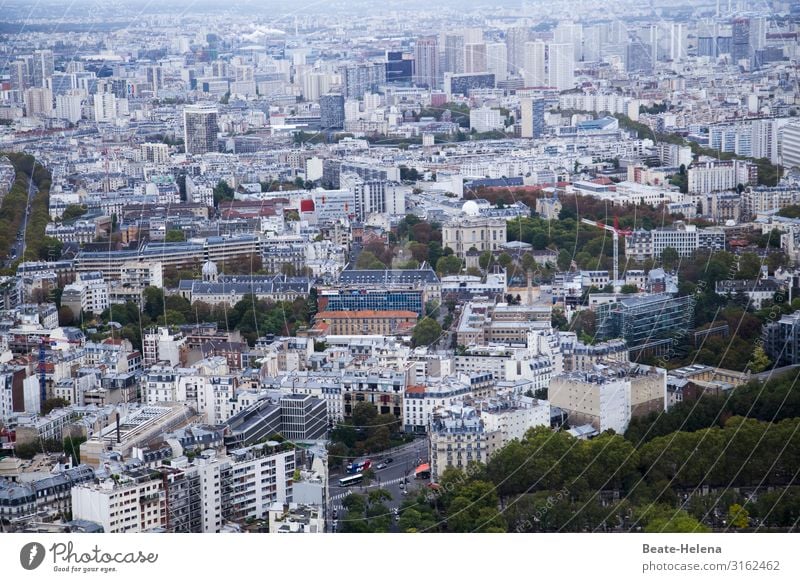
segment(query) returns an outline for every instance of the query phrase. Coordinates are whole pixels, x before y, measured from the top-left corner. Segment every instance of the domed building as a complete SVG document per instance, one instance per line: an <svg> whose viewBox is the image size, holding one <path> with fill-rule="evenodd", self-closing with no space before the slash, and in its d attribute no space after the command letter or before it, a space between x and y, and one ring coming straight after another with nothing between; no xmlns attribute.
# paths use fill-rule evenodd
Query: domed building
<svg viewBox="0 0 800 582"><path fill-rule="evenodd" d="M202 280L205 282L217 282L218 278L218 270L215 263L210 260L203 264L202 269Z"/></svg>
<svg viewBox="0 0 800 582"><path fill-rule="evenodd" d="M473 200L469 200L462 205L462 211L469 216L475 217L480 215L480 208L477 202Z"/></svg>

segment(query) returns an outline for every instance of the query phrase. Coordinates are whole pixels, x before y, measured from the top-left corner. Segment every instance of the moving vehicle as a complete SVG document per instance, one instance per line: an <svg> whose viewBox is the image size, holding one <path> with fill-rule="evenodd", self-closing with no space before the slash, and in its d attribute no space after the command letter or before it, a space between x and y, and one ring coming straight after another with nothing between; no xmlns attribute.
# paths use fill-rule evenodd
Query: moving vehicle
<svg viewBox="0 0 800 582"><path fill-rule="evenodd" d="M353 485L360 483L363 479L363 473L358 473L353 475L339 479L339 483L340 487L345 487Z"/></svg>
<svg viewBox="0 0 800 582"><path fill-rule="evenodd" d="M368 459L361 461L355 461L351 463L347 466L347 472L352 474L357 473L363 472L371 467L371 461Z"/></svg>

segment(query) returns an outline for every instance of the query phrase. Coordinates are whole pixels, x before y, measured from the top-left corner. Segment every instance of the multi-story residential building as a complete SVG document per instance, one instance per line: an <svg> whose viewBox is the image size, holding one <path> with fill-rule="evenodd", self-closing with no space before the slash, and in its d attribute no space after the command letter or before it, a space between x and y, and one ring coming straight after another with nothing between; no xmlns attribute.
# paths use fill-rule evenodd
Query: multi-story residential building
<svg viewBox="0 0 800 582"><path fill-rule="evenodd" d="M102 273L97 272L91 273L82 273L78 275L75 282L64 287L61 301L63 306L68 307L76 319L80 317L81 312L99 314L109 307L108 284L104 281Z"/></svg>
<svg viewBox="0 0 800 582"><path fill-rule="evenodd" d="M160 530L167 527L167 496L161 472L148 469L135 469L112 478L108 478L98 483L86 483L72 488L72 510L73 518L95 522L102 526L105 533L130 533Z"/></svg>
<svg viewBox="0 0 800 582"><path fill-rule="evenodd" d="M602 361L623 363L628 362L629 351L626 342L620 338L592 344L585 344L576 340L573 334L569 339L575 341L564 342L562 337L562 346L564 366L564 370L568 372L577 371L588 371L593 369L595 365Z"/></svg>
<svg viewBox="0 0 800 582"><path fill-rule="evenodd" d="M347 371L342 378L342 397L344 404L344 415L346 419L351 417L355 405L359 402L368 402L376 406L379 414L392 414L402 421L403 405L403 397L407 382L405 373L392 370Z"/></svg>
<svg viewBox="0 0 800 582"><path fill-rule="evenodd" d="M780 292L783 288L775 279L769 278L763 278L754 280L741 280L725 279L717 281L715 287L715 292L719 295L728 295L735 296L742 293L748 300L748 307L758 310L762 308L764 302L774 300L776 293Z"/></svg>
<svg viewBox="0 0 800 582"><path fill-rule="evenodd" d="M550 405L548 401L522 396L505 396L478 400L473 403L478 411L486 429L490 432L499 431L502 444L504 445L516 439L520 441L531 428L540 427L549 428L551 420Z"/></svg>
<svg viewBox="0 0 800 582"><path fill-rule="evenodd" d="M488 428L475 408L460 406L452 406L440 410L431 423L429 437L431 479L438 479L448 466L463 470L472 462L485 463L503 444L503 436L499 427L492 430Z"/></svg>
<svg viewBox="0 0 800 582"><path fill-rule="evenodd" d="M439 408L452 406L462 402L463 398L472 394L472 389L470 383L461 377L450 376L438 379L426 378L425 384L410 385L406 388L403 405L404 409L404 431L408 433L423 433L428 431L433 419L434 412Z"/></svg>
<svg viewBox="0 0 800 582"><path fill-rule="evenodd" d="M229 451L228 456L221 460L220 479L222 498L222 516L229 521L242 522L248 519L267 519L270 507L277 503L293 502L293 482L296 465L294 444L267 441L267 442L240 449Z"/></svg>
<svg viewBox="0 0 800 582"><path fill-rule="evenodd" d="M556 355L542 354L528 348L513 348L493 346L489 347L469 347L464 355L456 355L455 360L455 372L467 374L476 373L490 373L495 381L530 380L532 390L546 388L552 375L560 372L559 366L560 360Z"/></svg>
<svg viewBox="0 0 800 582"><path fill-rule="evenodd" d="M687 170L688 190L689 194L707 194L713 192L736 189L739 184L746 185L757 185L758 175L758 168L753 164L739 160L721 162L709 162L693 166Z"/></svg>
<svg viewBox="0 0 800 582"><path fill-rule="evenodd" d="M64 243L72 242L82 244L94 242L98 235L98 228L96 223L92 221L82 220L78 220L70 224L60 224L48 223L45 229L45 236L54 238Z"/></svg>
<svg viewBox="0 0 800 582"><path fill-rule="evenodd" d="M550 404L567 412L569 421L572 426L590 424L599 431L612 430L618 433L624 433L633 417L666 410L666 372L662 369L625 363L608 365L598 364L592 370L573 372L553 378L548 393Z"/></svg>
<svg viewBox="0 0 800 582"><path fill-rule="evenodd" d="M355 174L342 173L340 177L341 187L352 191L354 195L354 216L360 221L364 221L372 214L405 215L405 188L399 184L382 180L365 180Z"/></svg>
<svg viewBox="0 0 800 582"><path fill-rule="evenodd" d="M715 192L701 197L701 202L703 211L703 215L711 217L715 222L724 223L730 220L739 223L742 216L742 209L743 203L742 196L734 192Z"/></svg>
<svg viewBox="0 0 800 582"><path fill-rule="evenodd" d="M691 256L697 249L720 250L725 250L725 231L720 228L698 228L694 225L678 222L673 227L653 230L636 230L631 235L626 237L625 252L627 257L640 261L650 258L660 258L665 248L672 248L682 257Z"/></svg>
<svg viewBox="0 0 800 582"><path fill-rule="evenodd" d="M795 122L787 125L783 128L781 140L782 164L788 168L800 168L800 123Z"/></svg>
<svg viewBox="0 0 800 582"><path fill-rule="evenodd" d="M183 334L175 330L171 330L167 327L147 328L142 336L143 352L143 362L145 366L151 366L159 362L169 362L169 366L176 366L182 360L182 353L185 349L186 339Z"/></svg>
<svg viewBox="0 0 800 582"><path fill-rule="evenodd" d="M759 213L766 213L775 210L779 210L788 206L796 205L800 203L800 187L788 185L783 186L769 187L762 186L747 188L741 195L744 217L751 219L755 218Z"/></svg>
<svg viewBox="0 0 800 582"><path fill-rule="evenodd" d="M464 259L468 251L474 248L480 252L487 251L495 251L501 248L507 241L507 224L505 220L501 219L471 217L445 224L442 229L443 237L443 247L450 247L458 257Z"/></svg>
<svg viewBox="0 0 800 582"><path fill-rule="evenodd" d="M470 129L480 133L502 130L504 126L504 120L499 110L484 106L483 107L470 110Z"/></svg>
<svg viewBox="0 0 800 582"><path fill-rule="evenodd" d="M78 465L77 467L66 469L47 476L36 475L31 481L27 478L11 480L5 477L0 477L0 520L18 523L24 519L36 520L42 515L68 514L72 509L72 489L94 480L94 470L86 465ZM24 474L24 466L18 467Z"/></svg>

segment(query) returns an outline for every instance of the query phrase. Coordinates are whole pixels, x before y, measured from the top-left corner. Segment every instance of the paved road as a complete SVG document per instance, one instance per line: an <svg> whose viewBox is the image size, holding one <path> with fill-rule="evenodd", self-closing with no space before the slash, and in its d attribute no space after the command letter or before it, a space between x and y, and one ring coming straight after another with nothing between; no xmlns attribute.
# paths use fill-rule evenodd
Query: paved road
<svg viewBox="0 0 800 582"><path fill-rule="evenodd" d="M425 483L414 479L414 472L419 463L428 461L428 439L419 439L411 443L379 454L370 456L372 463L372 468L375 473L375 480L365 487L360 485L345 487L339 486L338 480L347 474L340 471L330 475L329 486L330 501L328 514L332 523L335 509L337 517L341 517L345 511L341 501L351 493L361 494L380 488L388 490L392 496L392 500L385 503L390 508L399 508L405 497L402 492L404 488L412 489L421 486ZM386 457L391 457L394 461L382 469L375 469Z"/></svg>
<svg viewBox="0 0 800 582"><path fill-rule="evenodd" d="M33 199L38 190L32 178L29 178L28 189L28 199L17 236L10 249L10 255L6 261L4 266L8 267L18 258L24 256L25 246L25 235L28 223L30 206Z"/></svg>

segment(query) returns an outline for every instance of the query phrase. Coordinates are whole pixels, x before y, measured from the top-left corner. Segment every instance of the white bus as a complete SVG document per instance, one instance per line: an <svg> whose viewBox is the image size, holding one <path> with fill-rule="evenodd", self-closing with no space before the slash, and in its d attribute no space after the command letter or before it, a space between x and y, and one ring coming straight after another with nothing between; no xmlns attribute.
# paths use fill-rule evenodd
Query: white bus
<svg viewBox="0 0 800 582"><path fill-rule="evenodd" d="M363 480L363 473L358 473L353 475L352 475L339 479L339 484L341 487L345 487L359 483Z"/></svg>

